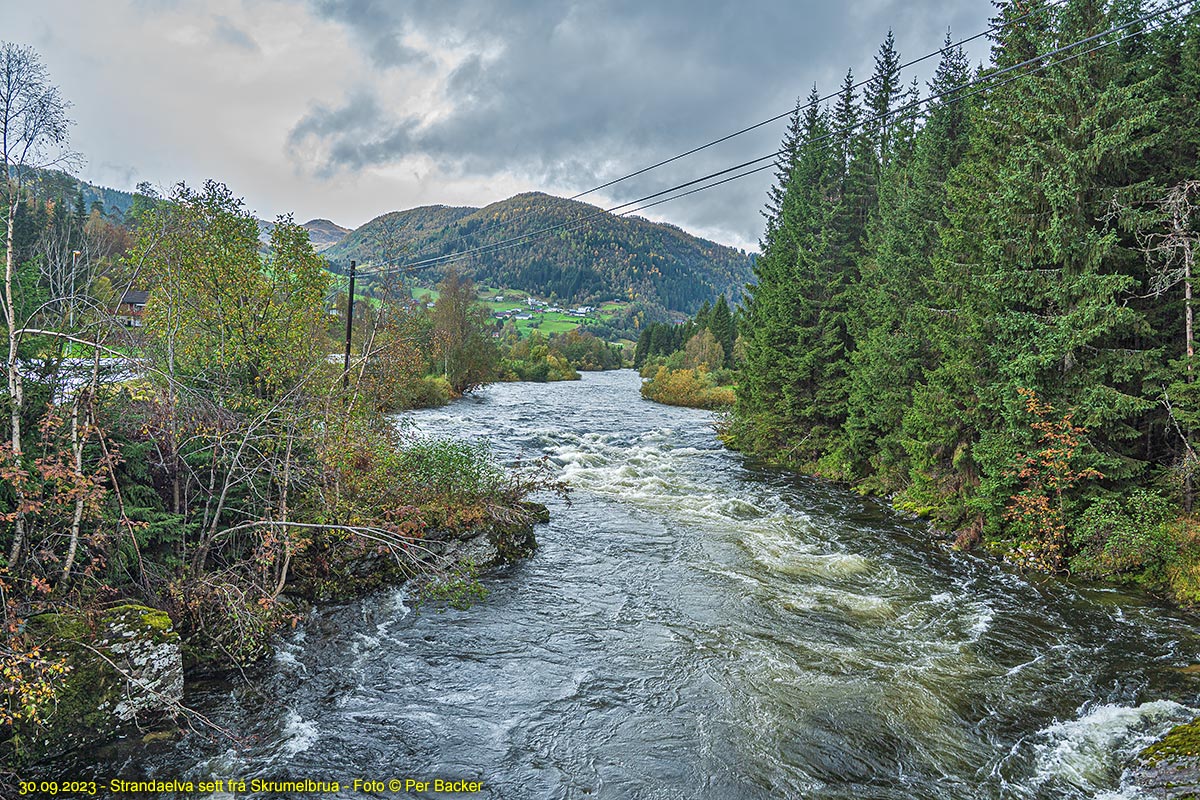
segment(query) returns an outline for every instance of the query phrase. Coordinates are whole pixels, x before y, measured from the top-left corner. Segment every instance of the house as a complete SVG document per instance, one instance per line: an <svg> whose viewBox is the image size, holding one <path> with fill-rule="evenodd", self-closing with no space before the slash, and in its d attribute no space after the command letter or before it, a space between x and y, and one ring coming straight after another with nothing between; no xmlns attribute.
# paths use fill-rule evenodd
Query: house
<svg viewBox="0 0 1200 800"><path fill-rule="evenodd" d="M148 299L148 291L130 289L124 293L116 311L116 317L121 324L128 328L135 328L142 327L143 323L141 318Z"/></svg>

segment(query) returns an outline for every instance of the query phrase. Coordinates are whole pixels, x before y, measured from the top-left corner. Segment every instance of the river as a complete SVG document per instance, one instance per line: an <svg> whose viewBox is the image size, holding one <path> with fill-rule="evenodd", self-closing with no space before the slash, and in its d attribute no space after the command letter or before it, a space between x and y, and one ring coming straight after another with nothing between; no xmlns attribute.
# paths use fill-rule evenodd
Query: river
<svg viewBox="0 0 1200 800"><path fill-rule="evenodd" d="M708 412L655 405L640 398L635 373L586 373L579 383L495 385L449 407L404 415L422 433L487 438L503 460L549 456L572 486L572 506L550 497L552 521L539 527L537 555L484 577L489 596L468 610L414 608L403 588L312 612L281 644L272 662L246 675L191 687L188 703L243 738L237 743L194 734L172 743L95 755L78 769L97 778L338 780L436 777L481 780L485 798L854 798L1132 798L1120 772L1125 758L1200 705L1200 682L1178 668L1200 661L1195 618L1137 594L1024 576L989 560L932 545L924 525L842 489L756 465L718 445Z"/></svg>

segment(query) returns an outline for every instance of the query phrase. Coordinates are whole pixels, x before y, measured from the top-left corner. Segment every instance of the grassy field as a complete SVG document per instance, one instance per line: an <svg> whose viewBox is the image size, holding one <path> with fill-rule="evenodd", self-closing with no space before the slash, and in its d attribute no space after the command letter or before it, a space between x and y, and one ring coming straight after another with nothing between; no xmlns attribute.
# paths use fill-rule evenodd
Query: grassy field
<svg viewBox="0 0 1200 800"><path fill-rule="evenodd" d="M560 312L550 312L538 313L530 309L527 303L529 292L481 285L477 285L476 289L478 302L486 308L490 315L520 309L517 313L521 315L529 314L532 318L527 320L515 319L513 321L523 336L536 329L545 334L561 334L573 330L590 319L606 321L624 309L628 304L615 301L604 302L596 311L586 317L579 317ZM438 290L417 286L413 291L414 297L430 302L437 301ZM499 296L503 296L502 302L495 299Z"/></svg>
<svg viewBox="0 0 1200 800"><path fill-rule="evenodd" d="M589 320L607 322L628 307L627 303L616 301L606 301L586 317L579 317L560 312L550 312L538 313L530 309L526 301L530 294L520 290L500 288L477 284L476 293L479 304L485 307L495 321L495 314L520 309L517 313L522 315L529 314L533 318L526 320L513 319L522 336L528 335L532 330L538 330L547 335L565 333L575 329ZM440 294L436 288L414 285L411 290L413 298L426 303L436 302ZM360 294L356 290L356 302L367 302L373 306L379 303L377 299ZM335 283L344 292L347 282L345 276L335 276ZM503 301L496 301L496 296L503 296Z"/></svg>

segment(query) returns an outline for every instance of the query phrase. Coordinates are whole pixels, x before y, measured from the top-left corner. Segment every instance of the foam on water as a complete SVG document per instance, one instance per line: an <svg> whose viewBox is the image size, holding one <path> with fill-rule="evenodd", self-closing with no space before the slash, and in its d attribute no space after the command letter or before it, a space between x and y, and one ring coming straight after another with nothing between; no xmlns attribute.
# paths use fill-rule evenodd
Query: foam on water
<svg viewBox="0 0 1200 800"><path fill-rule="evenodd" d="M319 738L319 732L315 720L304 720L295 710L289 709L283 721L281 747L282 752L290 756L309 750Z"/></svg>
<svg viewBox="0 0 1200 800"><path fill-rule="evenodd" d="M496 796L772 800L778 797L979 800L1133 800L1122 771L1138 748L1192 712L1196 686L1175 668L1200 660L1193 622L1158 605L1029 576L987 560L930 546L924 527L829 485L788 476L719 448L705 413L641 402L636 374L586 374L578 384L500 384L446 408L413 414L428 435L487 438L502 459L549 457L577 499L569 509L546 497L554 516L536 532L542 546L534 557L488 576L492 595L465 614L411 613L403 591L382 591L353 604L325 606L287 637L270 666L269 691L222 681L195 694L196 708L240 735L235 747L187 736L167 750L148 748L131 762L129 773L210 777L386 774L391 771L483 773Z"/></svg>
<svg viewBox="0 0 1200 800"><path fill-rule="evenodd" d="M1064 783L1082 790L1099 791L1115 782L1125 764L1137 753L1175 725L1192 718L1197 711L1172 701L1156 700L1136 706L1105 704L1082 709L1077 718L1055 723L1039 732L1035 738L1036 770L1031 782L1033 786L1040 787L1052 782ZM1134 788L1126 786L1109 797L1134 798Z"/></svg>

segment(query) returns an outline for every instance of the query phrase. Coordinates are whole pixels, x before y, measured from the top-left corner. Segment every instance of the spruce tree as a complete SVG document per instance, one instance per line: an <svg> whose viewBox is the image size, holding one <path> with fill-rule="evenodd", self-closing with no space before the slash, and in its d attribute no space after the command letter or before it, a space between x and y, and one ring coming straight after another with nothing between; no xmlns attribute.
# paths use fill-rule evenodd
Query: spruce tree
<svg viewBox="0 0 1200 800"><path fill-rule="evenodd" d="M823 258L827 246L830 197L842 173L834 147L828 147L832 129L826 112L813 102L803 113L803 138L774 222L768 225L755 266L756 283L748 287L748 319L747 362L738 391L738 404L731 438L737 447L776 455L800 442L808 442L816 414L815 398L822 360L812 344L819 317L819 279L812 267ZM819 450L819 439L803 453L790 455L797 462L816 459Z"/></svg>
<svg viewBox="0 0 1200 800"><path fill-rule="evenodd" d="M872 486L891 493L908 483L909 461L901 422L912 401L912 392L931 363L927 329L937 324L929 315L929 266L939 250L939 228L945 221L945 181L951 168L961 160L967 143L967 106L950 97L930 103L926 124L888 165L883 174L878 209L872 221L868 251L862 261L862 274L855 300L852 332L855 340L848 405L847 433L849 454L860 477L871 477ZM950 49L951 39L947 33L946 48L928 90L934 97L950 93L970 79L969 63L961 48Z"/></svg>
<svg viewBox="0 0 1200 800"><path fill-rule="evenodd" d="M900 56L896 50L893 33L890 29L875 58L875 69L866 87L865 98L865 113L869 121L865 129L870 138L878 166L877 174L886 166L891 154L894 120L891 114L898 108L904 90L900 78Z"/></svg>
<svg viewBox="0 0 1200 800"><path fill-rule="evenodd" d="M721 346L724 356L724 364L729 364L732 358L734 342L736 338L736 332L733 318L724 295L721 295L708 318L707 327Z"/></svg>
<svg viewBox="0 0 1200 800"><path fill-rule="evenodd" d="M1145 96L1145 82L1124 86L1117 53L1107 50L1021 78L990 93L981 108L970 152L951 177L947 197L949 216L933 278L940 292L931 304L946 316L931 328L938 357L905 423L921 462L914 464L923 482L950 486L976 517L995 525L1014 490L1018 453L1031 447L1034 437L1019 389L1032 390L1059 409L1078 409L1076 421L1089 430L1089 464L1114 481L1137 474L1141 466L1129 444L1136 434L1130 417L1146 409L1138 377L1147 355L1136 345L1145 320L1125 301L1134 286L1131 257L1108 222L1111 198L1130 185L1130 166L1147 149L1155 109ZM1074 41L1109 25L1094 2L1068 2L1054 35L1059 43ZM997 63L1014 60L1009 46L1024 47L1030 39L1024 23L1003 32Z"/></svg>

